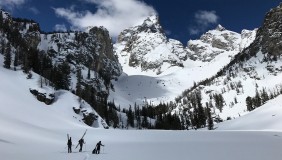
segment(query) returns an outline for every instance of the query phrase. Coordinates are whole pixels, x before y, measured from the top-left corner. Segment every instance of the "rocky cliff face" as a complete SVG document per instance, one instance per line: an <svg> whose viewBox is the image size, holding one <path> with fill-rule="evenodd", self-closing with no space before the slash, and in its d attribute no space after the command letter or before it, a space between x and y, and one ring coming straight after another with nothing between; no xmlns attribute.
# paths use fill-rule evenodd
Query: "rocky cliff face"
<svg viewBox="0 0 282 160"><path fill-rule="evenodd" d="M41 34L41 40L39 46L38 45L39 50L44 50L48 54L53 57L56 62L60 62L66 59L72 64L76 67L81 66L85 68L89 68L102 76L109 78L109 80L118 77L121 73L121 68L117 58L113 52L113 45L110 37L108 32L105 28L101 27L93 27L87 32L63 33L59 33Z"/></svg>
<svg viewBox="0 0 282 160"><path fill-rule="evenodd" d="M265 54L267 53L273 56L278 56L282 55L282 20L281 22L282 16L282 2L278 7L271 9L266 15L264 21L262 25L259 29L257 35L258 33L258 38L257 36L256 40L261 47L262 48L262 52Z"/></svg>
<svg viewBox="0 0 282 160"><path fill-rule="evenodd" d="M234 55L246 47L250 45L250 44L254 39L255 38L256 30L253 31L243 30L241 34L231 31L227 30L219 24L216 29L212 30L209 31L202 35L199 40L192 40L188 41L187 48L189 58L193 60L199 60L204 62L208 62L212 60L218 55L224 52L234 52Z"/></svg>
<svg viewBox="0 0 282 160"><path fill-rule="evenodd" d="M172 39L168 39L163 31L157 16L153 16L148 18L140 25L125 30L119 35L117 43L115 45L115 51L119 57L120 62L124 67L128 66L132 68L141 68L142 71L154 71L157 75L163 72L167 69L173 66L184 67L184 63L187 59L204 62L209 62L221 53L231 52L235 55L248 46L254 39L256 34L256 30L252 31L247 30L243 30L241 34L227 30L219 24L216 29L208 31L197 40L189 40L185 48L179 41Z"/></svg>
<svg viewBox="0 0 282 160"><path fill-rule="evenodd" d="M172 66L177 66L182 67L183 65L182 61L187 60L187 55L183 45L179 41L167 38L160 24L157 16L153 16L148 18L144 21L142 25L137 26L125 30L119 35L117 43L115 46L116 53L117 53L122 64L123 65L128 65L136 68L140 67L142 71L152 70L158 74L160 74L163 70ZM167 66L164 68L164 64Z"/></svg>
<svg viewBox="0 0 282 160"><path fill-rule="evenodd" d="M7 39L11 39L10 38L14 39L14 41L20 41L19 37L16 37L19 33L21 37L20 38L25 42L20 42L23 43L28 43L29 47L36 49L38 45L40 42L40 29L39 24L32 20L31 20L16 18L11 17L9 13L2 10L0 10L1 18L0 16L1 25L3 30L2 34L4 34L1 39L5 39L3 38L7 36Z"/></svg>
<svg viewBox="0 0 282 160"><path fill-rule="evenodd" d="M196 92L200 93L203 99L201 100L202 104L206 104L206 106L211 108L213 114L220 117L224 120L228 120L239 116L247 112L257 108L266 103L271 99L275 98L282 93L282 86L281 82L282 74L282 61L281 57L282 37L282 24L281 20L282 16L282 3L279 6L270 10L266 15L262 25L257 31L256 36L254 36L254 32L243 30L241 34L241 44L238 35L238 39L233 48L226 47L228 42L227 36L222 39L220 39L227 43L220 43L216 45L216 48L234 50L232 49L241 50L238 54L234 56L233 60L215 75L212 77L200 82L192 88L185 91L180 99L184 104L179 103L178 110L182 110L184 115L189 113L185 112L191 108L191 101L188 96ZM212 47L214 41L208 41L210 36L204 36L201 42L208 42ZM255 40L248 46L244 47L246 42L248 42L250 38ZM221 103L220 105L218 95L220 95Z"/></svg>
<svg viewBox="0 0 282 160"><path fill-rule="evenodd" d="M11 43L11 47L17 50L19 46L22 48L27 48L26 51L30 48L37 50L42 53L45 53L53 59L53 64L56 64L66 60L75 67L82 67L89 68L94 71L101 75L110 79L113 79L117 77L121 74L121 68L116 55L114 54L112 41L107 30L102 27L95 27L91 28L88 32L76 32L54 33L41 33L40 29L39 24L32 20L22 19L16 18L12 18L9 13L1 10L1 21L5 22L1 25L1 40L6 44ZM20 39L25 42L19 42L17 36L20 36Z"/></svg>
<svg viewBox="0 0 282 160"><path fill-rule="evenodd" d="M41 76L33 76L39 78L40 88L52 88L69 90L80 97L80 103L90 104L100 114L104 114L103 109L106 108L109 91L113 87L111 83L111 79L116 79L121 73L121 67L116 56L113 51L113 45L107 29L100 27L94 27L85 32L43 33L40 29L38 24L31 20L16 18L12 18L8 13L1 10L0 13L0 53L9 59L9 64L5 68L10 69L12 65L15 70L21 69L28 74L28 78L32 78L32 74L36 73ZM54 93L50 100L43 92L39 92L35 89L31 88L32 92L37 98L40 101L51 104L56 98ZM83 115L87 124L91 126L94 120L94 110L89 110L89 112L83 111ZM86 113L90 114L90 118L86 117Z"/></svg>

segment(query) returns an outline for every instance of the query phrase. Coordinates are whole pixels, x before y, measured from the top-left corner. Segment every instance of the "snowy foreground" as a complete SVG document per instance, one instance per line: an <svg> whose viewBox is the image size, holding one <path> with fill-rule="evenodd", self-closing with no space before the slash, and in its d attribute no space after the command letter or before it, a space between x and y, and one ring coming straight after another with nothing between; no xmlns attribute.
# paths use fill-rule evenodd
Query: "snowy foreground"
<svg viewBox="0 0 282 160"><path fill-rule="evenodd" d="M252 112L232 121L228 121L216 126L218 130L212 131L167 131L145 130L118 130L110 129L106 130L101 127L95 128L91 128L82 123L72 109L73 105L77 105L75 96L68 92L62 91L56 93L58 97L55 103L49 106L41 102L37 101L35 97L29 93L29 87L34 87L37 81L36 76L31 80L27 80L25 75L20 71L15 72L11 70L3 69L1 65L0 70L0 137L0 159L3 160L170 160L174 159L185 160L202 160L206 159L213 160L280 160L282 156L282 109L281 104L282 100L281 96ZM87 128L87 133L85 137L86 145L81 153L73 146L73 153L67 154L67 134L71 135L74 146ZM95 145L100 139L105 146L101 149L102 154L98 155L91 154Z"/></svg>
<svg viewBox="0 0 282 160"><path fill-rule="evenodd" d="M281 159L282 135L280 132L238 131L214 131L210 132L204 131L195 132L179 131L130 131L112 130L90 129L85 137L86 145L83 152L77 152L78 149L74 150L74 153L68 154L66 147L66 139L65 130L39 130L35 133L33 128L31 133L26 131L22 132L23 136L5 135L1 130L1 134L0 145L1 149L0 153L3 160L48 160L90 160L94 159L109 160L160 160L183 159L204 160L202 159L223 160L277 160ZM102 150L102 154L98 155L90 154L98 140L102 140L105 146ZM83 130L73 129L75 130L69 130L73 136L77 141L78 136L82 134ZM24 135L29 133L32 135Z"/></svg>

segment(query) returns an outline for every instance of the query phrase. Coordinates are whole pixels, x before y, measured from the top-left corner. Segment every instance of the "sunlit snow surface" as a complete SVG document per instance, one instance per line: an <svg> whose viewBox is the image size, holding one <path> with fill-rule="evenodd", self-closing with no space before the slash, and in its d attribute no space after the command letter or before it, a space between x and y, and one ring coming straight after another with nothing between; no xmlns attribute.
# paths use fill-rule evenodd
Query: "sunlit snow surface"
<svg viewBox="0 0 282 160"><path fill-rule="evenodd" d="M4 69L1 65L0 70L0 143L0 159L3 160L108 160L160 160L183 159L204 160L202 159L223 160L280 160L282 156L282 137L281 128L282 115L281 96L270 102L258 109L235 120L225 122L215 126L218 129L214 131L167 131L145 130L123 130L92 128L86 126L76 118L76 114L71 110L76 100L71 93L67 92L61 91L59 97L53 105L48 106L36 100L36 98L29 93L29 87L38 85L36 79L27 80L25 75L20 71L15 71ZM67 154L67 134L71 135L74 146L87 128L87 133L85 136L86 145L81 153L73 146L73 153ZM106 146L101 148L101 155L96 155L90 154L99 140ZM1 56L0 63L3 64L3 59Z"/></svg>

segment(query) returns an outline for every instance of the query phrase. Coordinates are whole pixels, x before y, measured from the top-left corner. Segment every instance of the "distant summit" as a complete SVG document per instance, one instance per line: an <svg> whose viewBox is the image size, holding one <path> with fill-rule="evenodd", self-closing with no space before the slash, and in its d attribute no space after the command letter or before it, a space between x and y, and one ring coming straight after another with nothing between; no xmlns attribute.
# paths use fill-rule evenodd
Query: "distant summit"
<svg viewBox="0 0 282 160"><path fill-rule="evenodd" d="M215 30L222 31L226 30L223 26L219 24L216 28Z"/></svg>
<svg viewBox="0 0 282 160"><path fill-rule="evenodd" d="M139 68L143 71L151 70L157 74L160 74L168 68L174 66L183 67L182 61L187 59L186 52L183 45L179 41L167 38L159 22L158 16L151 16L144 20L142 24L125 30L119 35L117 43L115 45L115 51L118 56L120 61L122 65L135 68Z"/></svg>

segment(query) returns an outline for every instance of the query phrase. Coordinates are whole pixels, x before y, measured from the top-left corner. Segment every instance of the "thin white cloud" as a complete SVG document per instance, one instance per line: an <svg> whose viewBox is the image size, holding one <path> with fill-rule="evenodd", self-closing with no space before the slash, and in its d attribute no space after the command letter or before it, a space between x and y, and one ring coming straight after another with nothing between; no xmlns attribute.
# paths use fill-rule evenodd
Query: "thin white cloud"
<svg viewBox="0 0 282 160"><path fill-rule="evenodd" d="M36 15L40 13L38 9L34 7L30 7L29 10L30 11Z"/></svg>
<svg viewBox="0 0 282 160"><path fill-rule="evenodd" d="M141 1L137 0L84 0L84 1L97 6L97 11L94 13L87 11L75 11L74 7L68 8L53 8L57 15L66 19L70 22L73 27L83 29L90 26L103 26L108 29L112 37L116 38L122 30L140 23L144 20L149 16L157 13L152 7Z"/></svg>
<svg viewBox="0 0 282 160"><path fill-rule="evenodd" d="M54 26L54 30L57 31L61 31L66 32L67 31L67 27L63 24L57 24Z"/></svg>
<svg viewBox="0 0 282 160"><path fill-rule="evenodd" d="M18 7L24 4L24 2L25 4L27 0L0 0L0 7L3 7L7 9L11 10L16 7Z"/></svg>
<svg viewBox="0 0 282 160"><path fill-rule="evenodd" d="M169 30L165 30L166 35L171 35L173 33Z"/></svg>
<svg viewBox="0 0 282 160"><path fill-rule="evenodd" d="M205 26L210 24L214 24L218 22L219 17L217 16L215 11L199 11L195 13L195 17L198 24L200 24L205 25Z"/></svg>
<svg viewBox="0 0 282 160"><path fill-rule="evenodd" d="M195 25L191 26L189 29L190 34L192 35L196 35L207 30L208 27L210 27L210 25L217 24L219 19L219 17L216 13L215 11L207 11L199 10L201 11L197 11L194 16L195 20Z"/></svg>
<svg viewBox="0 0 282 160"><path fill-rule="evenodd" d="M197 35L201 32L199 28L197 27L190 27L189 30L190 35Z"/></svg>

